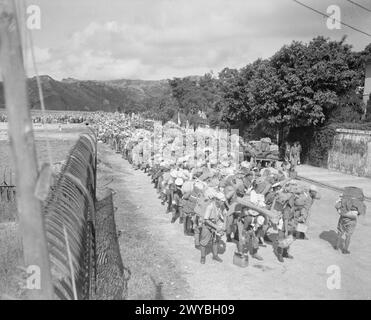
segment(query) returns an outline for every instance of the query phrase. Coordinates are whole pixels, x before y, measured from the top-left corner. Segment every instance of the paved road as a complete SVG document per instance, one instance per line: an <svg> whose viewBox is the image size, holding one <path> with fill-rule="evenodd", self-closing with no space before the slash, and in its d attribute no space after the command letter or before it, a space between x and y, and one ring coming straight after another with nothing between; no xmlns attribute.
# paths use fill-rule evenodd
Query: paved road
<svg viewBox="0 0 371 320"><path fill-rule="evenodd" d="M291 252L295 258L284 263L278 262L270 246L261 249L260 253L264 257L264 261L251 260L248 268L239 268L232 264L232 260L235 244L227 244L225 253L220 256L225 260L222 264L212 261L209 254L205 265L199 264L200 252L193 247L193 238L182 236L182 226L178 224L170 224L170 216L165 214L165 209L160 203L149 177L141 171L133 170L129 163L113 152L105 145L99 144L100 151L111 166L113 171L121 182L122 186L117 186L118 196L123 189L127 191L121 195L129 198L131 202L140 206L141 210L131 214L141 214L148 223L145 230L153 235L153 241L157 241L175 260L180 271L185 278L193 299L358 299L371 299L371 278L369 274L371 267L371 238L370 207L367 213L368 217L357 226L350 249L352 255L345 255L332 249L338 216L333 206L339 194L330 190L320 189L323 199L314 204L309 234L310 241L298 240L292 246ZM340 269L341 281L341 288L330 290L327 286L327 282L330 276L328 272L330 265Z"/></svg>

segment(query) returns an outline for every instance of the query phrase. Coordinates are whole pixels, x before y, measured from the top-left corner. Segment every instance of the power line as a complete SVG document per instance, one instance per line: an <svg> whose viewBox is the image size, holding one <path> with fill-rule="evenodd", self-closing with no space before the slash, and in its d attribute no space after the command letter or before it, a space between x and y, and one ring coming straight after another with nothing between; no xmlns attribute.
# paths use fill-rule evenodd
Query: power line
<svg viewBox="0 0 371 320"><path fill-rule="evenodd" d="M350 25L338 20L327 14L313 8L300 2L296 0L293 0L293 1L302 6L312 11L313 11L322 16L325 17L333 19L343 25L353 30L361 33L371 38L371 34L368 33Z"/></svg>
<svg viewBox="0 0 371 320"><path fill-rule="evenodd" d="M369 9L358 3L351 0L345 0L355 5L356 6L357 6L371 13L371 9Z"/></svg>

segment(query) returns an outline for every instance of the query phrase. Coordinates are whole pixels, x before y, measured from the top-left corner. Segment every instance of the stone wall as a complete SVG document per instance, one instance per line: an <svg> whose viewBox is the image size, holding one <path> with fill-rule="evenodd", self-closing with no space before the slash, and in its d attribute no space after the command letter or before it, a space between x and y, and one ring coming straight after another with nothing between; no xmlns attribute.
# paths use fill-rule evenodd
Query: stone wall
<svg viewBox="0 0 371 320"><path fill-rule="evenodd" d="M334 170L354 175L366 177L371 177L371 131L343 129L337 129L332 148L329 152L328 157L328 169Z"/></svg>

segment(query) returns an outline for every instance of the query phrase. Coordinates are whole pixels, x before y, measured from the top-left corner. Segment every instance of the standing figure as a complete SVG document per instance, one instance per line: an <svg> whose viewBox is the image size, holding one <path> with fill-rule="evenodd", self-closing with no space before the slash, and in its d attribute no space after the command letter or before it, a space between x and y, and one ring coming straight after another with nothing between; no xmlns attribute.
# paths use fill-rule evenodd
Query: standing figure
<svg viewBox="0 0 371 320"><path fill-rule="evenodd" d="M284 161L289 163L290 161L291 148L289 143L286 140L285 144L285 148Z"/></svg>
<svg viewBox="0 0 371 320"><path fill-rule="evenodd" d="M238 238L238 234L236 231L235 216L234 214L236 210L237 202L237 196L234 187L229 185L224 188L224 195L226 200L224 206L225 206L226 214L226 234L227 242L233 242L231 236L233 232L234 234L234 239L237 240Z"/></svg>
<svg viewBox="0 0 371 320"><path fill-rule="evenodd" d="M282 216L277 226L278 234L277 241L275 245L275 252L279 261L284 262L284 258L293 259L293 256L289 254L289 249L292 242L293 236L294 230L295 232L294 225L294 212L293 208L294 204L294 197L293 195L288 199L286 200L282 208Z"/></svg>
<svg viewBox="0 0 371 320"><path fill-rule="evenodd" d="M298 165L302 164L301 163L301 157L302 147L300 142L298 140L297 143L297 149Z"/></svg>
<svg viewBox="0 0 371 320"><path fill-rule="evenodd" d="M210 201L206 208L204 213L200 236L200 240L201 260L201 264L205 264L206 258L206 248L209 243L211 243L212 247L213 260L220 262L224 261L218 256L218 248L221 235L224 230L224 225L223 227L221 223L224 219L220 205L217 203L218 193L210 188L205 191L205 195Z"/></svg>
<svg viewBox="0 0 371 320"><path fill-rule="evenodd" d="M174 183L174 188L172 191L171 204L171 208L172 216L171 223L174 223L177 219L179 216L179 223L182 224L183 222L184 217L183 216L181 207L182 203L181 198L182 200L182 193L181 188L183 184L183 179L181 178L177 178Z"/></svg>
<svg viewBox="0 0 371 320"><path fill-rule="evenodd" d="M366 207L364 203L364 197L363 192L361 189L354 187L346 187L344 192L336 203L335 207L340 215L337 228L338 230L337 241L334 247L335 250L341 249L342 239L345 234L345 241L344 246L342 249L342 254L350 254L349 247L352 235L356 227L358 218L365 215L366 211Z"/></svg>
<svg viewBox="0 0 371 320"><path fill-rule="evenodd" d="M305 192L298 196L295 200L295 216L296 222L305 225L304 229L296 230L295 234L296 238L301 239L308 240L306 233L306 231L309 225L311 213L311 208L313 204L315 199L320 199L319 192L315 185L310 185L309 192Z"/></svg>
<svg viewBox="0 0 371 320"><path fill-rule="evenodd" d="M296 168L298 161L297 155L298 155L297 151L298 149L296 143L294 143L291 148L290 151L290 160L291 168L294 170Z"/></svg>
<svg viewBox="0 0 371 320"><path fill-rule="evenodd" d="M259 228L264 224L265 218L259 215L259 213L253 210L249 210L247 207L243 207L237 221L239 236L238 248L238 252L242 254L244 253L244 247L246 244L249 254L254 258L258 260L264 260L258 253L259 245L259 240L257 234Z"/></svg>

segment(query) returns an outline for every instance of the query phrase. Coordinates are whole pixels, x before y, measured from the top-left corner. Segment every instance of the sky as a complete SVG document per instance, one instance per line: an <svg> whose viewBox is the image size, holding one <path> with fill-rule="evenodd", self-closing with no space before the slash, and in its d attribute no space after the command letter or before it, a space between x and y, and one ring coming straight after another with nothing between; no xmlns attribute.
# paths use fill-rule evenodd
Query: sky
<svg viewBox="0 0 371 320"><path fill-rule="evenodd" d="M135 79L154 80L203 74L212 71L216 74L226 67L233 68L240 68L259 58L269 58L285 44L289 44L294 40L307 42L317 35L322 35L338 41L347 34L347 43L351 44L357 52L363 49L371 42L371 37L343 26L339 29L331 30L327 28L325 18L303 7L291 0L25 0L26 6L39 5L41 12L41 30L32 30L34 49L39 74L46 74L58 80L70 77L83 80ZM301 0L299 1L324 13L330 5L337 5L340 9L340 19L344 22L371 34L371 4L371 0L353 0L370 9L370 11L360 8L346 0ZM33 76L35 71L30 60L30 52L28 48L26 64L28 75Z"/></svg>

